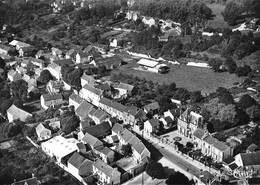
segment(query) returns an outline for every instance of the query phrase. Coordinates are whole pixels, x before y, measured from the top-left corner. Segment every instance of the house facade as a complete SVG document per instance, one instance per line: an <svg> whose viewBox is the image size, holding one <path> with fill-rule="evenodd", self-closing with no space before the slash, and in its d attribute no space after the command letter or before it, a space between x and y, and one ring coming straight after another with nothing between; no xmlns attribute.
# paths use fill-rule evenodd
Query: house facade
<svg viewBox="0 0 260 185"><path fill-rule="evenodd" d="M186 109L180 116L178 120L177 125L178 132L186 137L192 138L192 136L195 131L198 127L203 125L203 117L200 115L194 112L189 109Z"/></svg>
<svg viewBox="0 0 260 185"><path fill-rule="evenodd" d="M124 111L126 107L123 105L112 100L110 100L106 98L101 98L103 99L100 99L99 103L99 107L103 110L105 111L113 117L117 117L119 119L123 120L124 118Z"/></svg>
<svg viewBox="0 0 260 185"><path fill-rule="evenodd" d="M8 109L7 110L7 118L9 122L13 122L14 120L18 119L23 122L25 122L27 118L32 117L32 114L29 113L21 109L14 105L13 105Z"/></svg>
<svg viewBox="0 0 260 185"><path fill-rule="evenodd" d="M47 109L52 106L58 105L63 103L63 99L61 94L52 94L54 95L48 94L42 94L40 100L41 98L41 106L45 109Z"/></svg>
<svg viewBox="0 0 260 185"><path fill-rule="evenodd" d="M95 79L91 76L87 75L84 73L81 78L81 86L84 87L84 85L89 84L90 85L94 85L95 83Z"/></svg>
<svg viewBox="0 0 260 185"><path fill-rule="evenodd" d="M104 184L109 184L113 185L120 184L121 173L119 172L117 168L113 168L101 160L99 159L93 163L93 170L94 174L97 174L99 178L99 181Z"/></svg>
<svg viewBox="0 0 260 185"><path fill-rule="evenodd" d="M36 128L36 133L38 137L38 139L39 141L46 140L50 138L51 138L52 134L51 136L51 130L48 129L44 127L44 126L41 122Z"/></svg>
<svg viewBox="0 0 260 185"><path fill-rule="evenodd" d="M80 96L74 93L72 93L69 98L69 106L74 106L75 111L76 110L80 104L84 101Z"/></svg>
<svg viewBox="0 0 260 185"><path fill-rule="evenodd" d="M144 122L144 132L149 135L150 135L155 132L159 129L160 124L158 119L151 119Z"/></svg>

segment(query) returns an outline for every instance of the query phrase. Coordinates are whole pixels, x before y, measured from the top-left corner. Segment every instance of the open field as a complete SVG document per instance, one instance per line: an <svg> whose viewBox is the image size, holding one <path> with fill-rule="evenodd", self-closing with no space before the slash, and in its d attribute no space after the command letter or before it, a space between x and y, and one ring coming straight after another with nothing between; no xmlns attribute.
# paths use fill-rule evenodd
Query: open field
<svg viewBox="0 0 260 185"><path fill-rule="evenodd" d="M166 74L159 74L151 72L140 71L132 69L127 65L124 66L122 66L118 69L113 70L112 73L118 73L120 72L124 74L130 74L156 82L161 83L168 83L175 82L178 87L183 87L191 91L201 90L203 94L208 93L215 91L219 87L227 87L225 88L231 87L234 82L241 82L243 78L238 78L236 75L227 73L228 72L222 73L214 73L212 69L206 68L186 66L182 65L178 66L170 65L170 72Z"/></svg>
<svg viewBox="0 0 260 185"><path fill-rule="evenodd" d="M224 20L222 14L221 16L221 12L223 12L225 7L226 6L221 4L217 4L213 3L215 4L207 4L208 7L212 10L214 15L216 16L212 18L214 19L209 21L211 27L216 28L221 28L228 27L227 23Z"/></svg>

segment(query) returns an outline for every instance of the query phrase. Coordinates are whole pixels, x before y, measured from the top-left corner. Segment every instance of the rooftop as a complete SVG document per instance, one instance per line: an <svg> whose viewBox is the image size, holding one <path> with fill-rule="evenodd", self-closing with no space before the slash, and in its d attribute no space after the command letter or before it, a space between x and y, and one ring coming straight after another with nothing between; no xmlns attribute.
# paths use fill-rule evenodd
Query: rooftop
<svg viewBox="0 0 260 185"><path fill-rule="evenodd" d="M77 114L78 115L83 118L86 117L87 117L88 113L92 110L93 106L94 105L92 105L86 101L82 101L82 102L75 111Z"/></svg>
<svg viewBox="0 0 260 185"><path fill-rule="evenodd" d="M43 94L42 96L45 101L50 101L55 100L62 99L62 95L60 94Z"/></svg>
<svg viewBox="0 0 260 185"><path fill-rule="evenodd" d="M100 96L101 94L102 96L102 91L101 90L94 87L88 84L86 84L83 86L83 90L84 89L93 93Z"/></svg>
<svg viewBox="0 0 260 185"><path fill-rule="evenodd" d="M138 61L137 64L142 65L149 67L154 67L159 64L159 62L151 60L146 59L142 59Z"/></svg>

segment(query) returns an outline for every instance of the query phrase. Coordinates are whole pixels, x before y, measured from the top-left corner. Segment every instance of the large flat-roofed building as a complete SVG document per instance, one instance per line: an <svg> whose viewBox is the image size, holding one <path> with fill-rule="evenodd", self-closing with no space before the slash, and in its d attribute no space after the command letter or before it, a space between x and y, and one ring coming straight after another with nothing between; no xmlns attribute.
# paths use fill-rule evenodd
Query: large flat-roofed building
<svg viewBox="0 0 260 185"><path fill-rule="evenodd" d="M41 144L42 148L43 151L47 154L52 157L55 157L58 162L60 162L67 163L62 160L64 159L72 154L76 151L77 151L77 143L79 143L79 141L74 138L65 138L61 136L57 136Z"/></svg>

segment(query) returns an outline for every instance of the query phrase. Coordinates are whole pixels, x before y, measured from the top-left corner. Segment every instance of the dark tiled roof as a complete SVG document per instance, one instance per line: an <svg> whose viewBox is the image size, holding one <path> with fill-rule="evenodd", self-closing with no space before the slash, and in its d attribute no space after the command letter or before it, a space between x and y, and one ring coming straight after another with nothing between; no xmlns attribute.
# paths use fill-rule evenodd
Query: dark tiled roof
<svg viewBox="0 0 260 185"><path fill-rule="evenodd" d="M94 84L95 83L95 79L91 76L87 75L84 73L81 78L83 80L87 81L89 85L90 84Z"/></svg>
<svg viewBox="0 0 260 185"><path fill-rule="evenodd" d="M81 142L76 144L79 150L80 149L86 149L85 145Z"/></svg>
<svg viewBox="0 0 260 185"><path fill-rule="evenodd" d="M256 144L252 143L247 149L247 151L252 152L253 152L258 149L258 146Z"/></svg>
<svg viewBox="0 0 260 185"><path fill-rule="evenodd" d="M11 50L11 47L5 46L7 45L0 44L0 49L8 51Z"/></svg>
<svg viewBox="0 0 260 185"><path fill-rule="evenodd" d="M110 177L112 177L113 168L101 160L99 159L97 160L93 163L93 167L94 166L105 174Z"/></svg>
<svg viewBox="0 0 260 185"><path fill-rule="evenodd" d="M111 127L109 123L107 122L103 122L99 124L88 128L86 128L86 132L94 136L95 137L100 138L104 137L110 133L111 129Z"/></svg>
<svg viewBox="0 0 260 185"><path fill-rule="evenodd" d="M221 151L225 151L228 147L224 142L222 142L215 138L209 135L210 136L205 137L203 140L209 144L213 146Z"/></svg>
<svg viewBox="0 0 260 185"><path fill-rule="evenodd" d="M168 116L164 118L167 123L171 123L173 121L171 117L169 116Z"/></svg>
<svg viewBox="0 0 260 185"><path fill-rule="evenodd" d="M68 161L68 163L72 165L73 166L78 169L83 162L84 162L85 158L78 153L74 153L70 158Z"/></svg>
<svg viewBox="0 0 260 185"><path fill-rule="evenodd" d="M84 129L90 127L90 123L89 125L90 119L85 119L81 121L80 124L83 130Z"/></svg>
<svg viewBox="0 0 260 185"><path fill-rule="evenodd" d="M229 165L229 168L232 170L234 170L238 167L236 163L231 163L233 164Z"/></svg>
<svg viewBox="0 0 260 185"><path fill-rule="evenodd" d="M102 96L102 91L101 90L94 87L88 84L85 84L83 88L88 91L92 92L93 93L100 96L101 94Z"/></svg>
<svg viewBox="0 0 260 185"><path fill-rule="evenodd" d="M259 165L260 163L260 151L253 153L242 153L238 155L241 155L241 157L243 165L244 166Z"/></svg>
<svg viewBox="0 0 260 185"><path fill-rule="evenodd" d="M93 116L96 111L95 107L94 109L93 107L89 113L89 116Z"/></svg>
<svg viewBox="0 0 260 185"><path fill-rule="evenodd" d="M135 116L140 109L137 107L133 105L129 105L131 106L127 106L124 111L124 112L128 113L133 116Z"/></svg>
<svg viewBox="0 0 260 185"><path fill-rule="evenodd" d="M73 59L60 59L58 60L54 60L53 63L58 64L56 65L62 66L67 64L70 65L75 63L71 60Z"/></svg>
<svg viewBox="0 0 260 185"><path fill-rule="evenodd" d="M230 156L230 157L224 159L223 162L227 164L230 164L235 161L235 158Z"/></svg>
<svg viewBox="0 0 260 185"><path fill-rule="evenodd" d="M73 49L71 49L67 51L66 54L68 56L72 55L74 52L77 52Z"/></svg>
<svg viewBox="0 0 260 185"><path fill-rule="evenodd" d="M60 94L52 94L54 95L48 94L44 94L42 95L44 100L47 101L55 100L60 99L62 99L62 95Z"/></svg>
<svg viewBox="0 0 260 185"><path fill-rule="evenodd" d="M105 105L109 107L111 107L116 110L120 112L123 112L124 111L126 107L123 105L115 101L107 99L108 98L101 98L99 102L100 103Z"/></svg>
<svg viewBox="0 0 260 185"><path fill-rule="evenodd" d="M134 149L134 151L135 149L137 153L140 154L145 150L145 147L143 143L135 136L134 137L133 136L129 142Z"/></svg>
<svg viewBox="0 0 260 185"><path fill-rule="evenodd" d="M94 86L97 88L102 90L107 91L111 90L111 86L110 88L109 84L105 83L106 84L101 84Z"/></svg>
<svg viewBox="0 0 260 185"><path fill-rule="evenodd" d="M108 116L108 114L100 109L97 109L93 116L97 118L97 119L101 119L105 117L106 116Z"/></svg>
<svg viewBox="0 0 260 185"><path fill-rule="evenodd" d="M104 145L103 144L100 140L88 133L85 133L84 137L82 139L86 144L87 142L90 146L97 147Z"/></svg>

